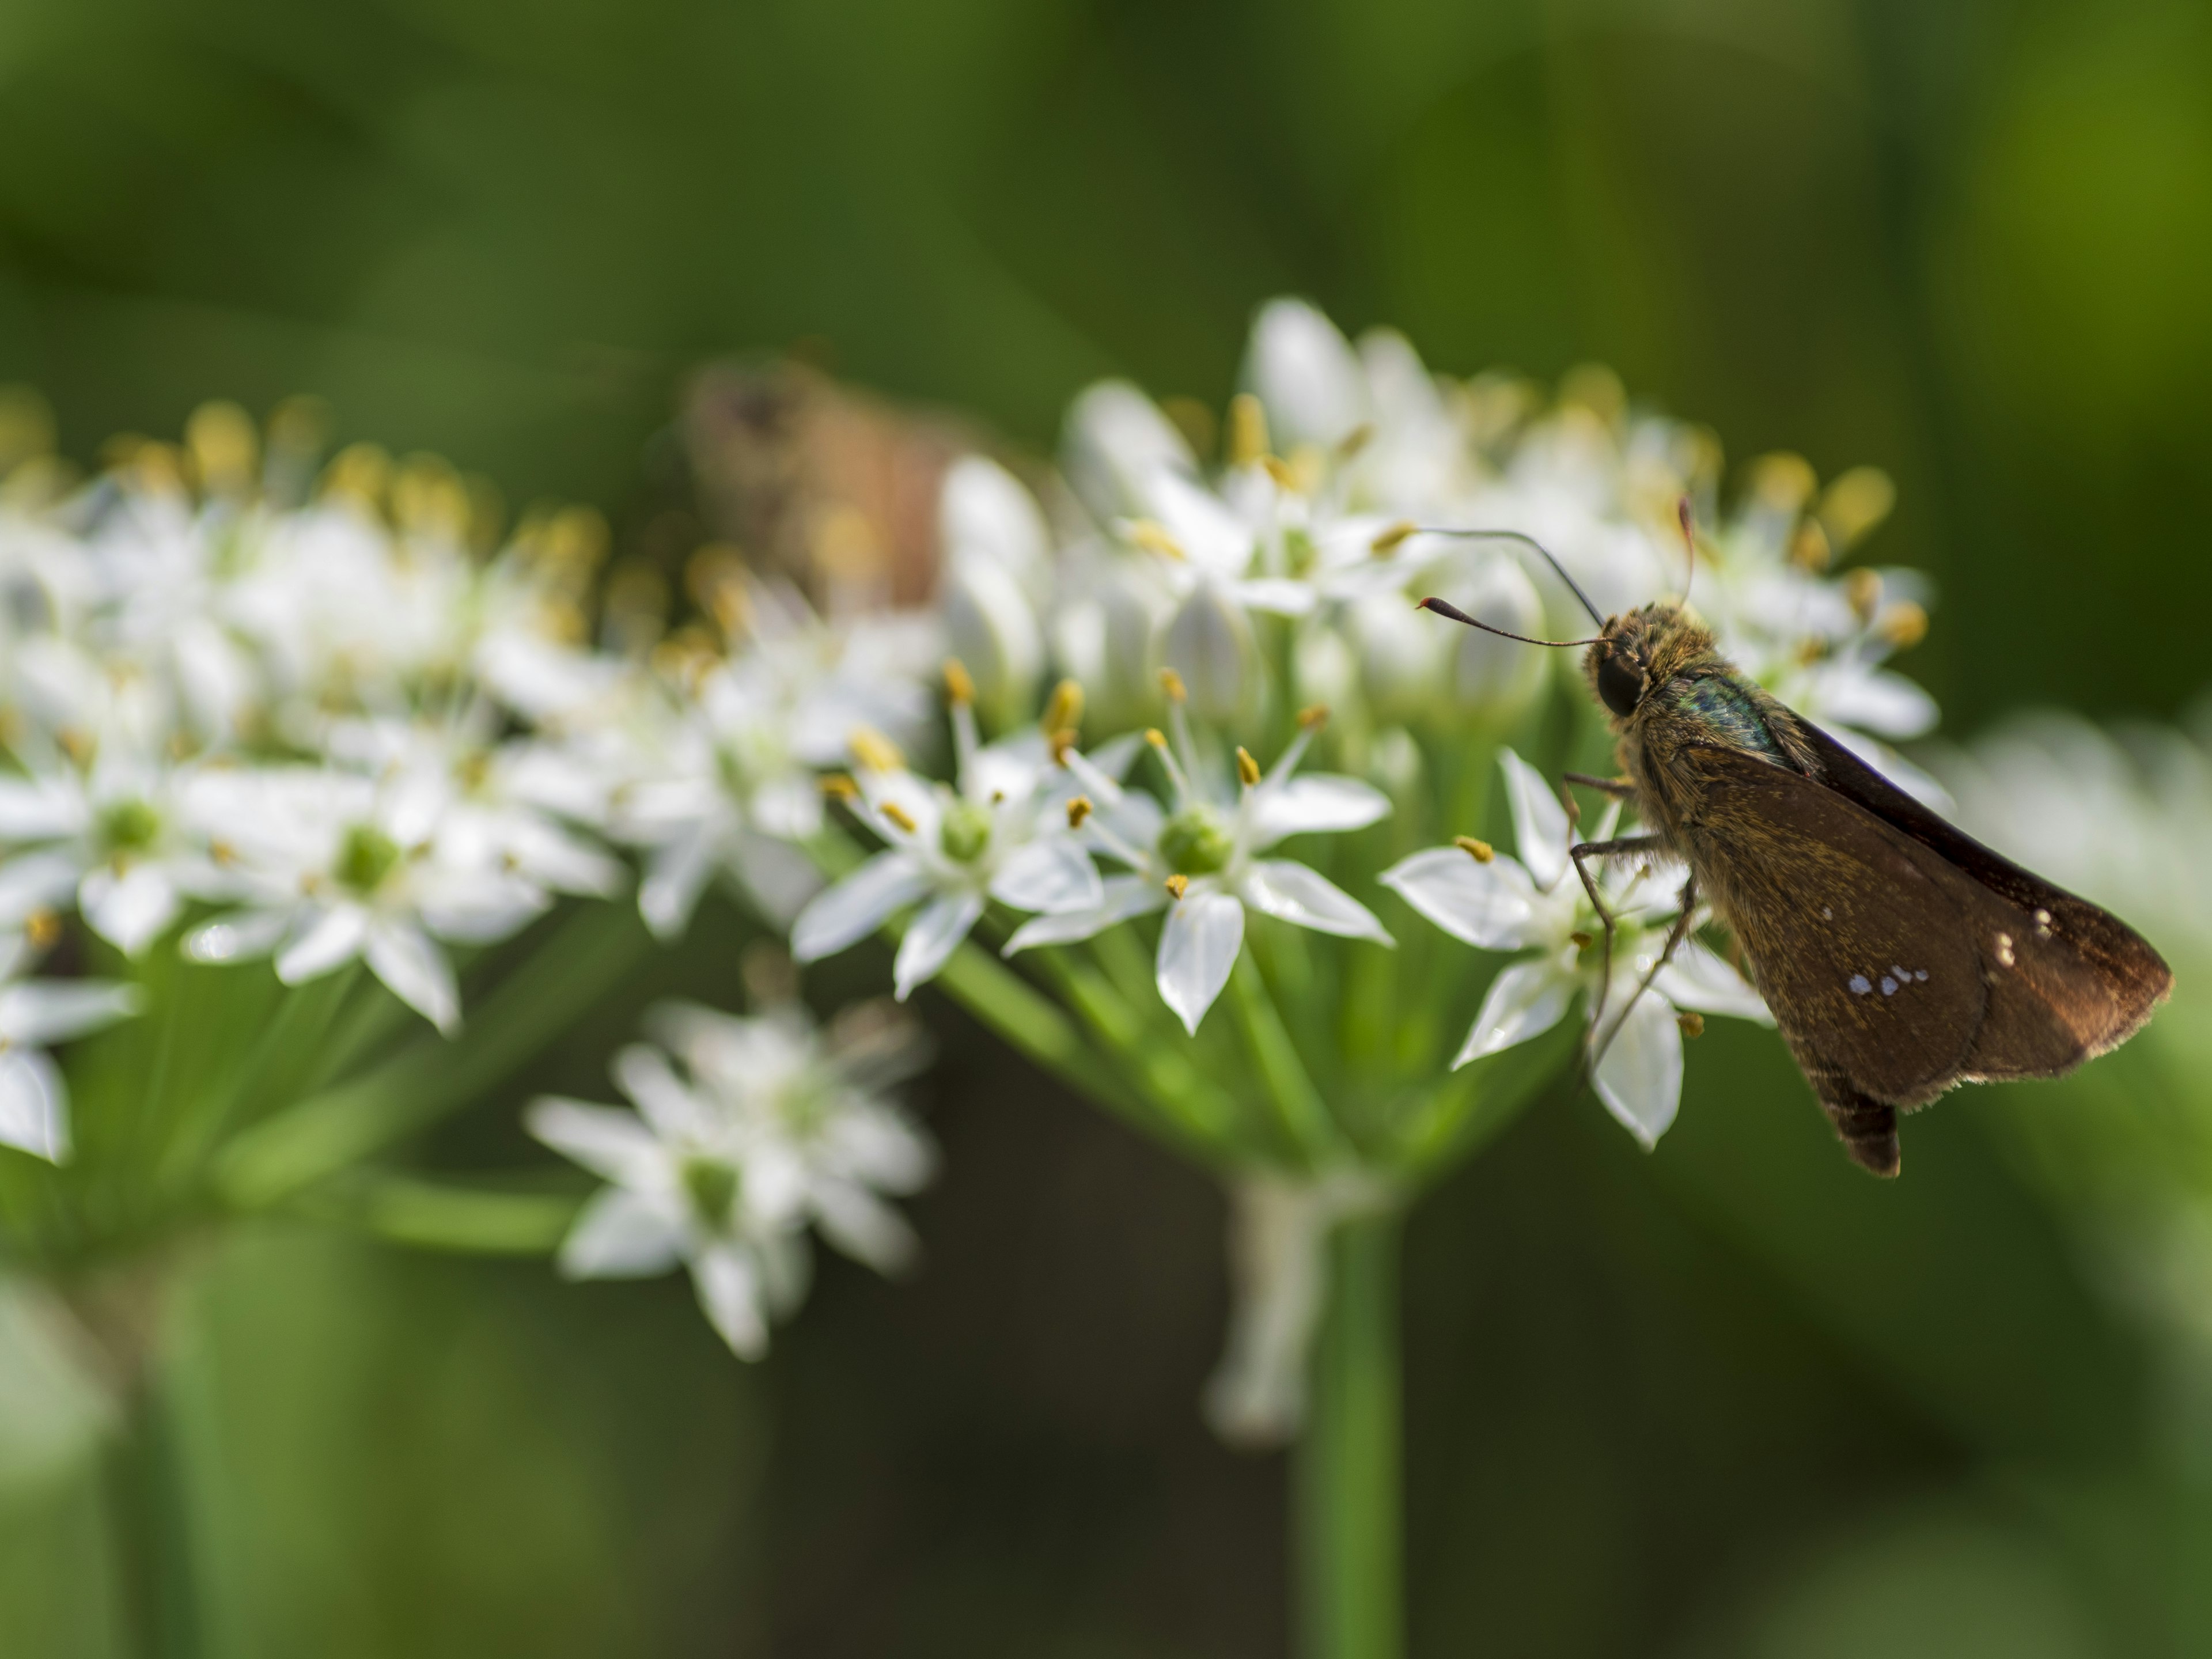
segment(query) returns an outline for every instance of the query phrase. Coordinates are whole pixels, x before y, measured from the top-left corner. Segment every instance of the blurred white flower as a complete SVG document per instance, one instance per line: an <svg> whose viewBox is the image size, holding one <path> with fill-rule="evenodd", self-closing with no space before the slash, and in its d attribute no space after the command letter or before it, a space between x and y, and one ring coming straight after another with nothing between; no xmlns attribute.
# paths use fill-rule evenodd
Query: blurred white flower
<svg viewBox="0 0 2212 1659"><path fill-rule="evenodd" d="M137 1011L138 994L134 986L88 979L33 980L20 977L36 951L26 932L0 933L0 1143L58 1164L69 1157L70 1139L66 1085L45 1047L100 1029Z"/></svg>
<svg viewBox="0 0 2212 1659"><path fill-rule="evenodd" d="M994 899L1017 909L1054 915L1096 908L1104 891L1097 872L1057 801L1050 743L1033 729L986 747L980 743L964 669L948 664L957 776L950 787L908 770L896 747L865 728L855 737L856 781L853 809L889 846L808 903L792 925L792 953L802 963L834 954L872 933L899 910L921 904L899 945L893 968L898 1000L937 974Z"/></svg>
<svg viewBox="0 0 2212 1659"><path fill-rule="evenodd" d="M188 933L184 948L195 961L227 962L276 953L276 972L288 985L310 981L359 957L396 994L449 1035L459 1024L459 993L452 965L436 939L477 945L508 937L547 908L546 890L476 845L440 843L444 794L437 783L404 775L378 780L303 767L261 769L207 781L209 822L218 828L215 851L227 896L238 906Z"/></svg>
<svg viewBox="0 0 2212 1659"><path fill-rule="evenodd" d="M945 573L939 599L949 646L974 677L979 701L1000 724L1012 724L1028 708L1044 667L1044 641L1036 608L1049 586L1049 534L1042 511L1026 488L1003 468L983 457L970 455L954 464L943 483L939 522Z"/></svg>
<svg viewBox="0 0 2212 1659"><path fill-rule="evenodd" d="M866 1015L834 1026L826 1040L797 1004L781 1004L749 1020L684 1004L656 1010L650 1022L675 1053L639 1043L617 1055L612 1073L635 1112L550 1097L532 1103L526 1120L534 1136L611 1182L582 1209L562 1248L559 1265L570 1278L647 1277L686 1265L708 1319L735 1354L750 1360L766 1353L770 1320L793 1309L804 1295L809 1270L805 1228L811 1219L838 1248L883 1270L903 1264L913 1250L909 1230L878 1194L915 1191L928 1178L934 1157L926 1139L880 1092L916 1066L921 1054L911 1029Z"/></svg>
<svg viewBox="0 0 2212 1659"><path fill-rule="evenodd" d="M1171 810L1145 792L1126 788L1105 769L1073 752L1066 757L1091 810L1079 831L1085 842L1131 872L1108 879L1097 901L1025 922L1009 940L1004 953L1085 939L1132 917L1166 909L1155 966L1162 998L1192 1033L1225 986L1241 950L1246 908L1319 932L1391 945L1391 937L1371 912L1306 864L1260 856L1289 836L1363 829L1389 815L1389 798L1358 779L1326 775L1294 775L1322 717L1311 710L1291 743L1266 775L1241 748L1237 754L1237 791L1232 799L1196 749L1177 686L1170 683L1171 737L1148 733L1170 783Z"/></svg>
<svg viewBox="0 0 2212 1659"><path fill-rule="evenodd" d="M1483 950L1536 952L1504 968L1495 979L1454 1064L1455 1067L1536 1036L1559 1023L1579 993L1593 1018L1597 1012L1602 926L1571 866L1572 830L1563 803L1536 771L1508 749L1500 753L1520 858L1496 853L1480 842L1427 850L1400 861L1379 878L1438 927ZM1613 979L1604 998L1603 1049L1593 1075L1594 1086L1610 1112L1648 1148L1670 1127L1679 1107L1683 1060L1678 1010L1771 1021L1757 994L1735 970L1691 936L1641 996L1636 993L1653 968L1679 908L1674 883L1655 883L1651 870L1611 862L1599 886L1619 925L1613 952ZM1618 806L1609 809L1595 839L1609 839L1617 823Z"/></svg>

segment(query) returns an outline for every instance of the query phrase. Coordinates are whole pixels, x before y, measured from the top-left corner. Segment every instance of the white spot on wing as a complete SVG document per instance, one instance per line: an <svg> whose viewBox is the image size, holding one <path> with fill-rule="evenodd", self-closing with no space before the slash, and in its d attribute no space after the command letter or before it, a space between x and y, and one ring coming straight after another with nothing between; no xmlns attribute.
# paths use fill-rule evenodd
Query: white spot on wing
<svg viewBox="0 0 2212 1659"><path fill-rule="evenodd" d="M2007 968L2014 967L2015 960L2014 941L2009 933L2000 932L1995 936L1995 953L1999 965Z"/></svg>
<svg viewBox="0 0 2212 1659"><path fill-rule="evenodd" d="M1865 995L1872 989L1870 982L1863 974L1854 974L1847 981L1849 989L1855 994Z"/></svg>
<svg viewBox="0 0 2212 1659"><path fill-rule="evenodd" d="M1898 988L1898 981L1885 974L1879 981L1884 996L1893 995Z"/></svg>

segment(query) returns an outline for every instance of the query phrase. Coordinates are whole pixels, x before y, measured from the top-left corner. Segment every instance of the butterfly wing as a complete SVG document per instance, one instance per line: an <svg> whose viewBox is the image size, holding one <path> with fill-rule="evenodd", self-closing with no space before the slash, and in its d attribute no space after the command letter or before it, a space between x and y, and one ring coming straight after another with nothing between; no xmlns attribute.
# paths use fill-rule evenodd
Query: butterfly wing
<svg viewBox="0 0 2212 1659"><path fill-rule="evenodd" d="M2002 860L1913 802L1917 834L1857 797L1875 792L1853 775L1856 794L1737 749L1694 744L1674 757L1700 806L1686 828L1702 880L1742 943L1776 1020L1855 1159L1882 1174L1898 1168L1894 1109L1923 1103L1959 1081L2054 1075L2113 1045L2142 1024L2171 980L2154 951L2113 917ZM1853 764L1899 801L1906 799L1850 757Z"/></svg>

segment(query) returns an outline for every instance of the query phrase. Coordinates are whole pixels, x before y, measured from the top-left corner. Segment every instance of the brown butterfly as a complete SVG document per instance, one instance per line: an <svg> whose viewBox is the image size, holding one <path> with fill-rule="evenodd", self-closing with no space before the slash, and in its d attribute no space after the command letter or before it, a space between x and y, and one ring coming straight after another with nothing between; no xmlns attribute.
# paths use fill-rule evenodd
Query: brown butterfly
<svg viewBox="0 0 2212 1659"><path fill-rule="evenodd" d="M1678 947L1701 900L1733 931L1784 1036L1855 1161L1881 1176L1899 1170L1897 1116L1962 1083L2057 1076L2120 1044L2142 1026L2171 989L2170 969L2142 937L2103 909L2040 879L1952 826L1741 674L1717 651L1712 634L1674 602L1604 618L1594 640L1529 643L1586 646L1584 670L1617 737L1624 779L1569 778L1632 801L1647 832L1575 848L1575 866L1606 924L1608 966L1613 927L1588 866L1606 858L1669 856L1688 866L1679 917L1661 963ZM1492 633L1502 633L1432 598L1423 606ZM1553 560L1595 622L1597 611Z"/></svg>

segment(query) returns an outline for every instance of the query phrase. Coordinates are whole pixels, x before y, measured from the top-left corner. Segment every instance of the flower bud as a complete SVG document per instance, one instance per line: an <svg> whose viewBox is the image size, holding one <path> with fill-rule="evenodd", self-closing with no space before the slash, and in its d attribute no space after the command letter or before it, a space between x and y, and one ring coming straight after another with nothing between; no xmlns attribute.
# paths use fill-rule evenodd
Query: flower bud
<svg viewBox="0 0 2212 1659"><path fill-rule="evenodd" d="M1039 624L1022 586L1010 571L988 558L961 559L950 568L940 596L944 625L950 651L967 669L979 707L994 725L1005 726L1027 717L1044 666L1043 641Z"/></svg>
<svg viewBox="0 0 2212 1659"><path fill-rule="evenodd" d="M1026 487L1004 468L982 456L969 455L956 462L945 475L939 505L939 535L947 567L984 559L1024 581L1043 574L1050 538L1042 510Z"/></svg>
<svg viewBox="0 0 2212 1659"><path fill-rule="evenodd" d="M1211 723L1230 723L1256 712L1261 699L1264 670L1250 624L1243 611L1219 582L1202 580L1170 617L1161 636L1162 665L1176 672L1186 687L1190 711L1199 720Z"/></svg>
<svg viewBox="0 0 2212 1659"><path fill-rule="evenodd" d="M1449 703L1462 714L1486 722L1502 722L1520 713L1543 682L1545 649L1465 627L1452 635L1444 678ZM1455 601L1472 617L1515 633L1540 635L1546 619L1543 603L1532 580L1515 561L1499 557L1480 564Z"/></svg>
<svg viewBox="0 0 2212 1659"><path fill-rule="evenodd" d="M1164 467L1186 473L1195 472L1195 461L1180 431L1140 390L1126 381L1110 380L1094 384L1078 397L1068 413L1062 445L1062 471L1076 495L1097 518L1103 521L1143 509L1143 481Z"/></svg>
<svg viewBox="0 0 2212 1659"><path fill-rule="evenodd" d="M1352 608L1346 626L1358 666L1359 684L1376 720L1395 723L1434 713L1443 689L1440 680L1444 653L1450 641L1443 630L1434 626L1437 618L1416 609L1402 594L1389 592L1362 600Z"/></svg>
<svg viewBox="0 0 2212 1659"><path fill-rule="evenodd" d="M1278 452L1286 454L1302 442L1333 447L1369 418L1366 389L1359 362L1341 332L1316 307L1300 300L1279 299L1263 306L1255 320L1243 378L1267 410Z"/></svg>

